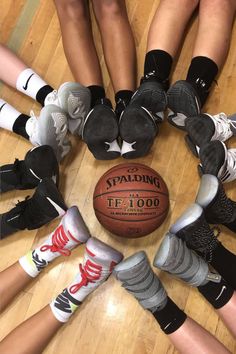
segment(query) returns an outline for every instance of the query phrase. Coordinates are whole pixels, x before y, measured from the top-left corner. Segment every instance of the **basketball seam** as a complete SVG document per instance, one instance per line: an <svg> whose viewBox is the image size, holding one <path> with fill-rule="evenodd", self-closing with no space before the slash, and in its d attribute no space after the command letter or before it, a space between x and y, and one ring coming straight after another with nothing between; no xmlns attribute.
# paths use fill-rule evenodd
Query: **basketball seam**
<svg viewBox="0 0 236 354"><path fill-rule="evenodd" d="M121 189L123 190L109 191L96 195L97 196L93 196L93 199L95 199L101 196L112 193L125 192L149 192L156 193L167 196L170 194L167 192L163 192L154 190L140 189L126 189L128 190ZM151 197L150 195L149 199ZM139 196L142 197L144 196ZM124 197L127 198L129 197Z"/></svg>

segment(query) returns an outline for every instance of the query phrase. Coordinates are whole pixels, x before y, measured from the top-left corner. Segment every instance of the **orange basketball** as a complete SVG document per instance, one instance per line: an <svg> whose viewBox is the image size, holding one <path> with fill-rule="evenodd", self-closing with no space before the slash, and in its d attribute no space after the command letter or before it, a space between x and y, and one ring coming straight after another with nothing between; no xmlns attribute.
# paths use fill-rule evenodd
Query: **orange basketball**
<svg viewBox="0 0 236 354"><path fill-rule="evenodd" d="M115 166L106 172L98 181L94 191L93 200L93 205L96 216L100 223L108 230L118 236L129 238L141 237L150 233L159 227L163 222L167 215L169 206L169 196L167 187L162 177L156 171L145 165L136 163L126 163Z"/></svg>

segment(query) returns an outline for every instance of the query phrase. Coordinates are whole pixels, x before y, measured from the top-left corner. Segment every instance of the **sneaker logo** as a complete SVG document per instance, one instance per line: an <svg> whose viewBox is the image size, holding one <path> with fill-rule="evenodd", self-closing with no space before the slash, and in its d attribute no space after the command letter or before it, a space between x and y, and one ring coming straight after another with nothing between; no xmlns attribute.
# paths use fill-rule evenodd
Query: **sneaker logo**
<svg viewBox="0 0 236 354"><path fill-rule="evenodd" d="M23 87L24 90L27 90L28 86L28 84L30 80L34 74L35 73L31 74L27 80L25 85Z"/></svg>
<svg viewBox="0 0 236 354"><path fill-rule="evenodd" d="M59 216L64 215L66 211L63 209L50 198L48 197L45 198L49 201L49 202L56 210Z"/></svg>
<svg viewBox="0 0 236 354"><path fill-rule="evenodd" d="M32 259L35 264L36 267L38 271L40 271L48 265L48 262L42 259L39 259L39 257L37 253L36 254L35 249L32 253Z"/></svg>
<svg viewBox="0 0 236 354"><path fill-rule="evenodd" d="M221 296L226 288L226 287L227 286L223 285L219 295L217 296L215 300L218 300Z"/></svg>
<svg viewBox="0 0 236 354"><path fill-rule="evenodd" d="M4 103L0 108L0 113L3 108L7 103Z"/></svg>
<svg viewBox="0 0 236 354"><path fill-rule="evenodd" d="M73 313L73 305L79 306L82 303L78 300L77 300L70 295L67 289L64 289L63 291L55 300L54 306L60 310L66 313L70 313L69 314ZM75 308L74 309L75 311Z"/></svg>

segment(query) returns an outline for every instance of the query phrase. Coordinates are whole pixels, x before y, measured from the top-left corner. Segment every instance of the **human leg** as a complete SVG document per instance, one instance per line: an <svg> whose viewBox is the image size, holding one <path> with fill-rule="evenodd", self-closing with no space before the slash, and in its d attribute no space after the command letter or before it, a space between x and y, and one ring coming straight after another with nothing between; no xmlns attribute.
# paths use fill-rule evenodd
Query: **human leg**
<svg viewBox="0 0 236 354"><path fill-rule="evenodd" d="M232 316L227 318L228 312L228 307L235 310L235 298L236 294L233 288L222 278L220 274L212 272L206 262L194 252L186 246L186 243L175 235L171 233L167 233L164 238L156 254L154 261L154 266L163 270L186 282L188 284L197 288L198 290L205 298L217 311L221 310L219 314L222 318L227 320L226 324L235 337L236 335L235 321L232 321Z"/></svg>
<svg viewBox="0 0 236 354"><path fill-rule="evenodd" d="M20 258L18 262L15 263L0 273L0 295L1 299L0 304L0 312L4 309L16 295L30 283L32 279L39 275L44 268L56 258L62 255L69 256L72 249L76 247L80 244L86 242L90 236L89 232L77 207L75 206L69 208L59 224L56 228L41 245L37 246L34 250L30 250L26 255Z"/></svg>
<svg viewBox="0 0 236 354"><path fill-rule="evenodd" d="M95 238L89 238L86 244L86 248L84 256L83 264L80 264L79 271L75 278L51 303L36 314L24 322L4 338L0 343L0 352L3 353L21 354L26 353L41 353L51 339L62 325L67 322L87 296L92 292L108 278L112 271L115 265L121 261L123 257L121 253Z"/></svg>
<svg viewBox="0 0 236 354"><path fill-rule="evenodd" d="M200 113L201 109L207 99L212 84L218 72L222 67L225 61L229 47L233 21L236 8L234 0L229 1L225 0L224 1L216 0L210 2L206 0L201 0L199 8L199 26L193 53L193 57L187 74L186 81L177 81L168 92L168 104L170 109L175 113L169 116L169 121L176 126L184 128L186 117L194 116ZM182 116L182 125L180 125L180 119Z"/></svg>
<svg viewBox="0 0 236 354"><path fill-rule="evenodd" d="M163 286L158 278L151 268L145 252L141 251L129 257L115 267L113 273L118 280L121 281L122 285L129 293L135 297L143 308L151 312L163 331L168 337L175 347L182 353L196 353L204 352L213 353L216 351L220 353L228 353L225 347L219 342L209 333L194 321L186 316L186 315L168 296Z"/></svg>
<svg viewBox="0 0 236 354"><path fill-rule="evenodd" d="M144 72L140 86L133 96L130 105L124 112L120 121L120 134L123 141L121 153L124 158L134 158L146 155L150 149L159 130L158 126L164 118L163 112L166 108L167 104L166 92L169 86L169 76L171 71L172 63L178 49L185 28L191 16L199 1L193 1L185 0L180 2L167 0L163 0L159 4L151 24L148 35L147 48L147 52L145 57ZM180 16L175 16L177 12Z"/></svg>

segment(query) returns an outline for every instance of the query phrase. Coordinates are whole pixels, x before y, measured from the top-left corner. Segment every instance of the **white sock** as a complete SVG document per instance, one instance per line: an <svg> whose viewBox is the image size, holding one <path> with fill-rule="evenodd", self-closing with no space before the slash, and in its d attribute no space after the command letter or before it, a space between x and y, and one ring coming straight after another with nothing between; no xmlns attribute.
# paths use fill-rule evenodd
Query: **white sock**
<svg viewBox="0 0 236 354"><path fill-rule="evenodd" d="M77 299L76 293L72 295L69 290L71 286L74 283L72 283L57 296L50 304L51 309L53 314L57 320L64 323L68 321L69 319L74 313L78 308L81 303L81 301Z"/></svg>
<svg viewBox="0 0 236 354"><path fill-rule="evenodd" d="M16 86L17 90L25 94L34 99L36 99L36 96L39 90L43 87L48 85L41 77L30 68L26 68L28 69L23 70L18 77L17 80Z"/></svg>
<svg viewBox="0 0 236 354"><path fill-rule="evenodd" d="M0 99L0 127L4 129L11 131L13 130L13 126L16 120L16 119L22 114L5 101L2 99Z"/></svg>

